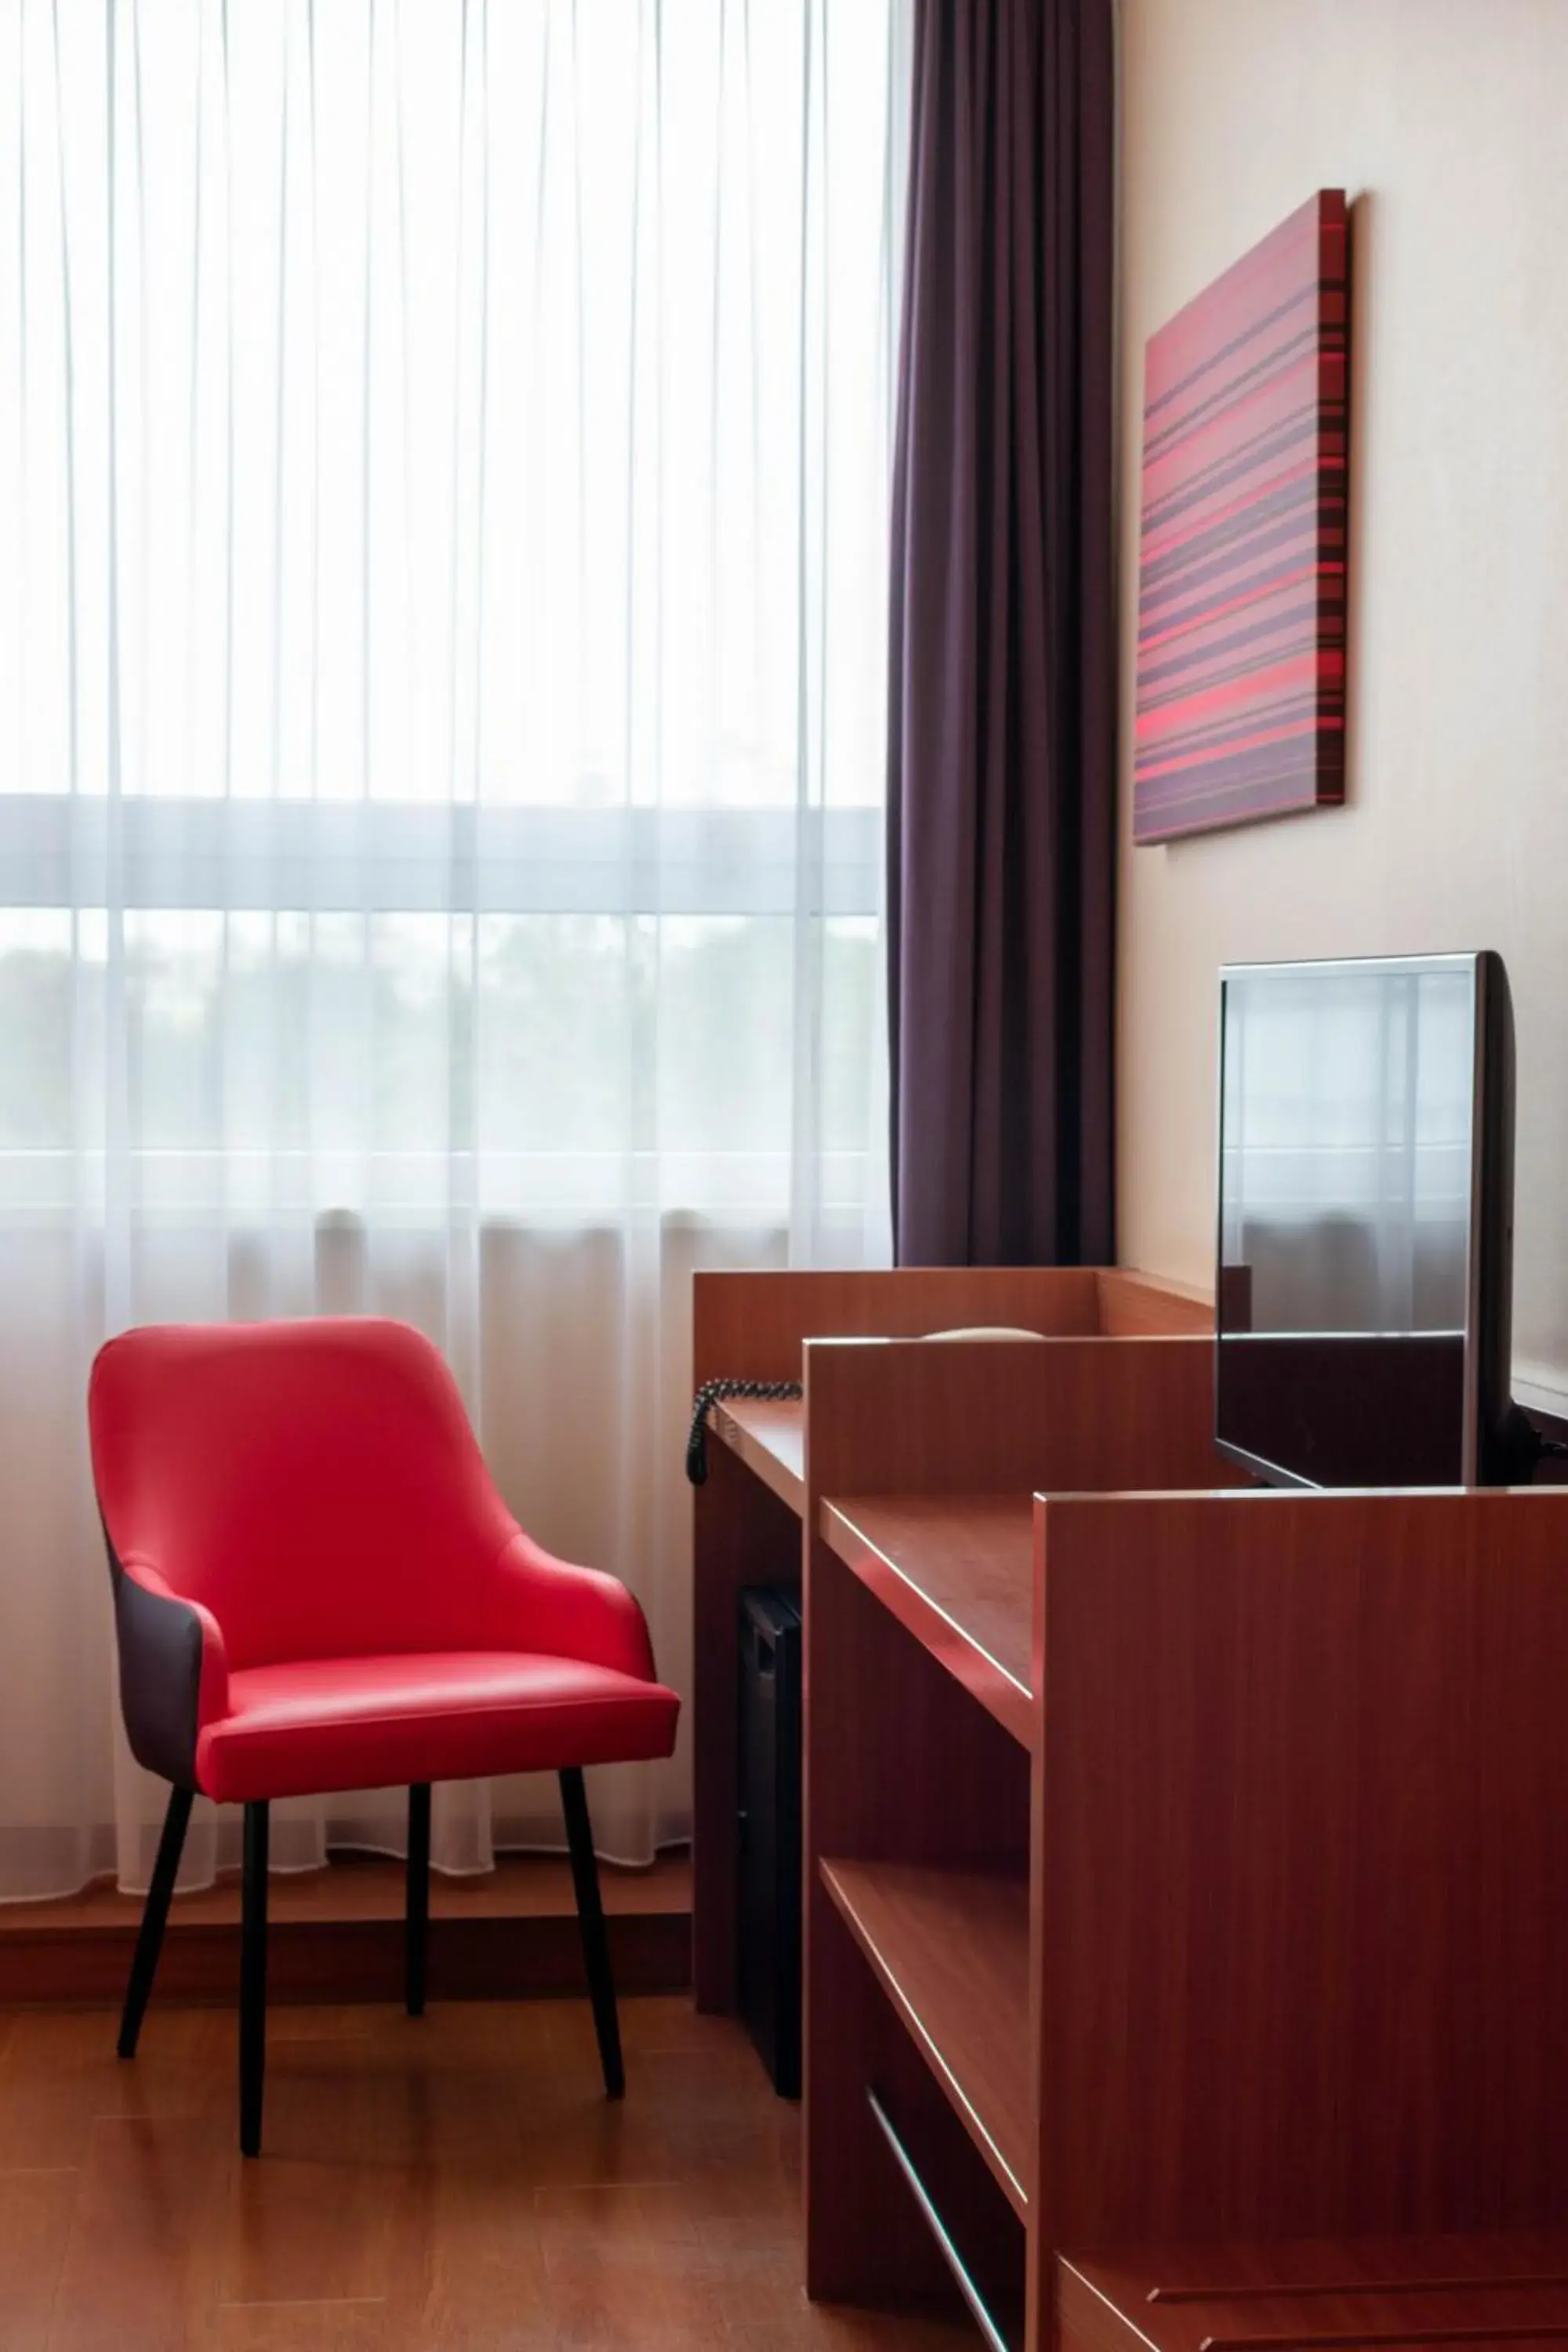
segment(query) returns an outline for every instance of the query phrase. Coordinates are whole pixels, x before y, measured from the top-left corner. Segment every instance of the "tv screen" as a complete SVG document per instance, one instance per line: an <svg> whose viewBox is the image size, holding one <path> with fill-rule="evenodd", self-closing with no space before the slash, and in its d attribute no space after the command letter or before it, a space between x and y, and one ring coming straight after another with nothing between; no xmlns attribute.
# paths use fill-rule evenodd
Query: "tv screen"
<svg viewBox="0 0 1568 2352"><path fill-rule="evenodd" d="M1327 1486L1462 1485L1489 1479L1507 1418L1509 1227L1511 1160L1511 1034L1503 968L1493 956L1453 955L1333 963L1235 967L1222 973L1216 1380L1216 1427L1220 1445L1272 1481Z"/></svg>

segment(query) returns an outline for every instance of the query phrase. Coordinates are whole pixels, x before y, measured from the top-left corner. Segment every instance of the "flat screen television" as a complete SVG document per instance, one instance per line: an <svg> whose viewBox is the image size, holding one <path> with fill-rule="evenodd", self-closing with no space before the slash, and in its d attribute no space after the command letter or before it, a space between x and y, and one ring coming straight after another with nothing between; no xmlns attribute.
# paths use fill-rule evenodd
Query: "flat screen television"
<svg viewBox="0 0 1568 2352"><path fill-rule="evenodd" d="M1490 1486L1521 1475L1531 1435L1510 1396L1514 1035L1507 976L1500 957L1490 952L1226 968L1221 974L1216 1433L1220 1449L1273 1484L1319 1486Z"/></svg>

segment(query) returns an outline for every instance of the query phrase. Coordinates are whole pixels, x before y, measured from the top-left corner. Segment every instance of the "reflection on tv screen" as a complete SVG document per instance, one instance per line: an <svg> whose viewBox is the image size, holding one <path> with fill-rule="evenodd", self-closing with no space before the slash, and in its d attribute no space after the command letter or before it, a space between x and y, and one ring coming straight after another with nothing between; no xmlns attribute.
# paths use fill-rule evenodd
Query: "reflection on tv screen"
<svg viewBox="0 0 1568 2352"><path fill-rule="evenodd" d="M1456 1483L1464 1475L1466 1323L1473 1181L1476 988L1470 959L1386 966L1266 968L1226 975L1222 1066L1217 1426L1222 1439L1289 1475L1323 1485Z"/></svg>

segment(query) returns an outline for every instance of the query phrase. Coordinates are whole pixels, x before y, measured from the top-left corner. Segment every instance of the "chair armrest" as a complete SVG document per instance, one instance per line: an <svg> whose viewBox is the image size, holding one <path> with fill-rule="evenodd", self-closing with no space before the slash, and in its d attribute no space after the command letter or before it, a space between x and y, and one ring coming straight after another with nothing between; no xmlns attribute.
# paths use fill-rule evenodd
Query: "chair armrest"
<svg viewBox="0 0 1568 2352"><path fill-rule="evenodd" d="M130 1746L138 1762L177 1785L196 1789L196 1744L202 1729L228 1713L228 1669L225 1642L216 1619L205 1605L174 1593L152 1563L134 1557L120 1561L110 1547L119 1654L121 1707Z"/></svg>
<svg viewBox="0 0 1568 2352"><path fill-rule="evenodd" d="M545 1552L520 1528L507 1544L499 1559L498 1616L504 1620L504 1640L519 1647L599 1665L647 1682L656 1679L651 1643L642 1608L626 1586L608 1573L562 1561Z"/></svg>

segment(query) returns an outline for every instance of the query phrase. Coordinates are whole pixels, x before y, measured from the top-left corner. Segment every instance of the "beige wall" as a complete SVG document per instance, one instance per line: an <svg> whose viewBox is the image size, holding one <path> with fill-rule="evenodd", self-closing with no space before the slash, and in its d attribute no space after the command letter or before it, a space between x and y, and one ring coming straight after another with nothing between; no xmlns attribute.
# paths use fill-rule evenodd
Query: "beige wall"
<svg viewBox="0 0 1568 2352"><path fill-rule="evenodd" d="M1568 1390L1568 0L1122 0L1122 800L1120 1031L1120 1241L1122 1261L1192 1281L1212 1281L1215 968L1228 959L1496 946L1510 968L1519 1045L1515 1349L1520 1380ZM1326 184L1356 198L1347 808L1162 848L1131 849L1130 779L1142 352L1148 334L1289 211Z"/></svg>

